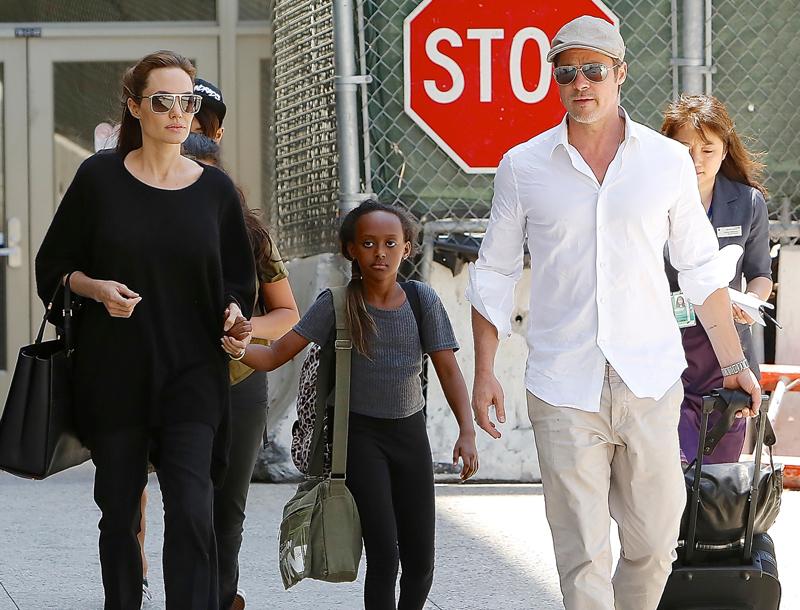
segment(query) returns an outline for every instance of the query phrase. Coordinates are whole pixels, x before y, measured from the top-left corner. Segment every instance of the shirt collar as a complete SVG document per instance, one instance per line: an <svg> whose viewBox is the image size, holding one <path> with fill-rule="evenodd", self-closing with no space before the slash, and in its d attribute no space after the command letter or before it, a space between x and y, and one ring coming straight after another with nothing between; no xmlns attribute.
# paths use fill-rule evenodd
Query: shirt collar
<svg viewBox="0 0 800 610"><path fill-rule="evenodd" d="M550 152L550 159L558 148L563 147L566 151L568 148L568 130L567 121L568 113L565 114L555 131ZM630 140L635 141L640 141L641 132L640 134L641 127L634 121L629 116L626 110L620 106L619 113L625 120L625 134L623 142Z"/></svg>

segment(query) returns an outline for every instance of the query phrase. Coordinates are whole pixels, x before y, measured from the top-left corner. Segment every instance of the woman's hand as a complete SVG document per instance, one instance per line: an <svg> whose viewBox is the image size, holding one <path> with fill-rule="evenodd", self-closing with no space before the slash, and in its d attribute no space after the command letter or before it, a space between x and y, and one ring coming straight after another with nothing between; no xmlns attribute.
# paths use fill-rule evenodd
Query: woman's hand
<svg viewBox="0 0 800 610"><path fill-rule="evenodd" d="M123 284L112 280L94 280L95 284L92 296L94 300L103 304L111 317L126 318L130 318L136 305L142 300L141 296Z"/></svg>
<svg viewBox="0 0 800 610"><path fill-rule="evenodd" d="M238 319L243 317L240 307L236 302L231 302L226 309L224 315L223 330L226 334L231 329Z"/></svg>
<svg viewBox="0 0 800 610"><path fill-rule="evenodd" d="M477 473L479 467L478 454L475 438L475 432L472 430L461 432L454 447L453 454L453 464L457 466L460 457L463 463L460 475L462 481L465 481Z"/></svg>
<svg viewBox="0 0 800 610"><path fill-rule="evenodd" d="M236 339L227 335L221 338L221 344L224 351L232 357L238 359L246 351L247 347L250 343L252 335L249 333L245 335L243 340Z"/></svg>

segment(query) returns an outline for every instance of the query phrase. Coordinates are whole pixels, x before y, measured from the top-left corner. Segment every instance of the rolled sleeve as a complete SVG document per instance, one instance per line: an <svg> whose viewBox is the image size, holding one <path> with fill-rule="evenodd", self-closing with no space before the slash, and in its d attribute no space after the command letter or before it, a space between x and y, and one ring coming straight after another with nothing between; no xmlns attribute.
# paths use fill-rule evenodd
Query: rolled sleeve
<svg viewBox="0 0 800 610"><path fill-rule="evenodd" d="M698 191L695 173L688 154L681 168L681 177L679 195L670 210L670 228L668 244L671 263L678 273L678 282L682 291L693 304L702 305L708 296L716 290L727 286L735 275L737 262L743 251L740 245L730 245L720 250L714 231L705 214Z"/></svg>
<svg viewBox="0 0 800 610"><path fill-rule="evenodd" d="M477 312L497 328L499 338L511 335L511 316L514 305L514 289L521 275L523 266L523 248L525 236L525 216L521 209L511 158L506 154L498 167L494 182L494 193L489 223L479 253L478 261L469 267L469 281L465 296Z"/></svg>

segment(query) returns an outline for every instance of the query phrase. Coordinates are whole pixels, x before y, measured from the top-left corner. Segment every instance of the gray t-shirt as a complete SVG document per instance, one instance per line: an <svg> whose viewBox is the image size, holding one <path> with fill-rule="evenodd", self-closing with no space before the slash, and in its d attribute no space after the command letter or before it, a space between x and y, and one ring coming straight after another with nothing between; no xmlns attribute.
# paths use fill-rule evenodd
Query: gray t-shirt
<svg viewBox="0 0 800 610"><path fill-rule="evenodd" d="M369 338L370 360L354 348L352 352L350 408L352 412L378 418L397 419L411 416L424 407L420 376L423 354L448 349L458 350L458 346L447 314L437 294L431 287L416 281L421 306L422 328L418 333L415 317L407 300L396 310L380 309L367 304L368 310L375 322L378 334ZM321 294L294 328L295 332L318 345L323 345L332 338L334 332L334 312L332 294L327 290Z"/></svg>

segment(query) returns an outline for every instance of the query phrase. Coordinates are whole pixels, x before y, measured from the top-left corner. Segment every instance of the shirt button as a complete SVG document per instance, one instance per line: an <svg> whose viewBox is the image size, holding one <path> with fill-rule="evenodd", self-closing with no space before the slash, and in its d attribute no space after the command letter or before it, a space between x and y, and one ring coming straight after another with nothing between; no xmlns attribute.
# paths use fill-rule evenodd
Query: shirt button
<svg viewBox="0 0 800 610"><path fill-rule="evenodd" d="M606 298L602 297L599 299L599 303L603 304L605 303L605 299Z"/></svg>

